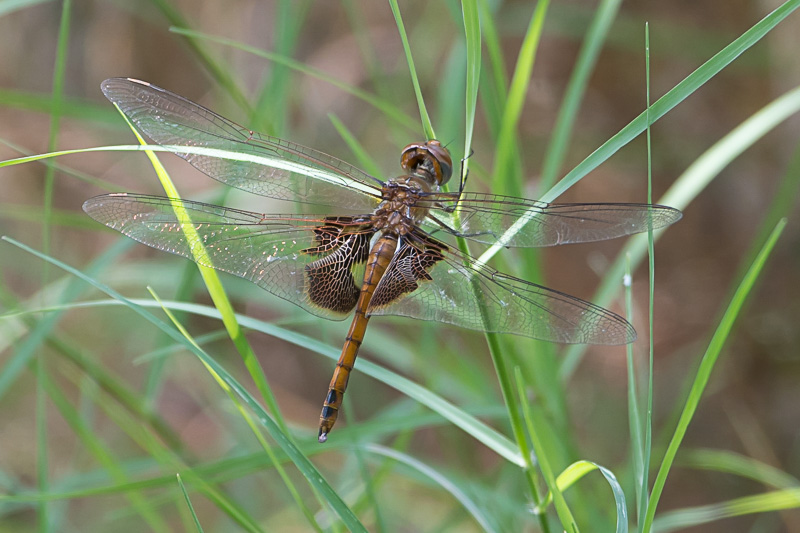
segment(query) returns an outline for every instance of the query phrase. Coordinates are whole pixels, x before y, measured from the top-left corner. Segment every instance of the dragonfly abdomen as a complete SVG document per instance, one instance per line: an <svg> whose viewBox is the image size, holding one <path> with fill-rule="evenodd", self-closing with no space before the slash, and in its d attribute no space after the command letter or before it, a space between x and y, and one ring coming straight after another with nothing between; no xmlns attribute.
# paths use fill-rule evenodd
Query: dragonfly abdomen
<svg viewBox="0 0 800 533"><path fill-rule="evenodd" d="M398 236L391 233L385 233L375 244L369 254L358 302L355 309L355 313L326 395L321 414L318 441L324 442L336 421L349 378L365 335L366 329L369 319L367 311L376 287L386 271L397 249L398 243Z"/></svg>

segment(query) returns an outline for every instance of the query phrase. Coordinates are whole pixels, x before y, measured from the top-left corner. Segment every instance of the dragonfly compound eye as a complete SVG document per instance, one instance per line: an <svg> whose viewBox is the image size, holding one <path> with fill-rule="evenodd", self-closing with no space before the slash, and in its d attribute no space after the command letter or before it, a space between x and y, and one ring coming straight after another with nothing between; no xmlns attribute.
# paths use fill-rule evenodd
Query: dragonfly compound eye
<svg viewBox="0 0 800 533"><path fill-rule="evenodd" d="M438 185L442 185L448 181L452 174L452 159L447 149L438 140L432 140L424 143L412 143L405 147L401 156L401 167L405 170L412 172L418 172L423 169L435 179Z"/></svg>

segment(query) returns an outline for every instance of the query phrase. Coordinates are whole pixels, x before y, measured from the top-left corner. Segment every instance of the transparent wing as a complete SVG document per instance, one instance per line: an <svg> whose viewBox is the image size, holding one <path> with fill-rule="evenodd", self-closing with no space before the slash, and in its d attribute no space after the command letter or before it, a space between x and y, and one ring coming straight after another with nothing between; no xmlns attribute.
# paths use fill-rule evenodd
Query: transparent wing
<svg viewBox="0 0 800 533"><path fill-rule="evenodd" d="M455 235L488 244L499 242L508 247L540 247L605 240L647 231L651 223L654 230L667 226L679 220L683 214L678 210L667 206L644 204L619 203L573 204L553 204L517 198L478 193L462 193L459 199L458 193L432 193L418 203L432 209L426 222L429 227L439 227ZM453 215L458 205L458 217Z"/></svg>
<svg viewBox="0 0 800 533"><path fill-rule="evenodd" d="M82 208L94 219L148 246L186 257L201 264L247 279L277 296L287 300L318 316L338 320L343 319L355 306L359 293L360 273L367 258L372 231L370 227L352 217L313 218L287 215L264 215L201 203L146 195L113 194L90 198ZM184 211L186 215L176 216L176 209Z"/></svg>
<svg viewBox="0 0 800 533"><path fill-rule="evenodd" d="M634 341L637 333L626 320L612 312L581 299L538 285L515 278L479 264L430 237L415 234L414 238L405 240L376 288L368 313L372 315L396 315L451 324L474 330L516 334L554 342L610 345L625 344Z"/></svg>
<svg viewBox="0 0 800 533"><path fill-rule="evenodd" d="M245 161L229 159L230 155L221 152L215 156L181 152L177 147L175 153L209 176L230 186L267 197L290 201L340 207L365 212L371 211L380 201L380 181L343 161L309 148L283 140L258 134L174 93L142 81L126 78L114 78L103 81L101 88L106 97L113 103L148 137L159 145L196 147L238 153Z"/></svg>

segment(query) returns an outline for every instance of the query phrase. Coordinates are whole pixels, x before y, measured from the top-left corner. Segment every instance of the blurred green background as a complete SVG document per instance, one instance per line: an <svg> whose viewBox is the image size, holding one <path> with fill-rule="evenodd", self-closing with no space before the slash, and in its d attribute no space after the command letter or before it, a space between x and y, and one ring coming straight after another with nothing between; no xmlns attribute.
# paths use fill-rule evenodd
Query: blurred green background
<svg viewBox="0 0 800 533"><path fill-rule="evenodd" d="M387 2L159 1L73 1L64 34L62 2L0 2L0 161L55 150L135 143L135 138L98 88L104 78L129 75L165 87L250 127L328 152L386 178L399 172L399 149L424 137L397 25ZM200 363L124 306L69 308L61 314L19 311L106 298L80 281L64 292L72 277L5 242L0 247L0 398L0 531L97 531L192 530L172 469L130 433L139 424L191 467L224 466L202 475L265 531L305 531L311 528L229 401ZM795 487L799 467L800 248L794 203L799 120L792 116L734 159L684 210L684 219L665 233L656 247L653 465L657 469L694 373L772 211L790 212L788 225L725 345L666 485L659 512L727 501L767 490L765 481L727 473L702 461L701 449L723 450L776 469L788 487ZM253 332L248 336L293 433L316 465L370 531L463 531L482 530L456 498L417 470L358 450L356 443L379 442L399 449L448 477L495 517L498 531L539 531L520 471L461 431L380 382L354 371L342 420L325 448L313 444L319 410L333 366L330 360L280 338ZM85 217L79 206L92 195L113 191L160 194L157 178L143 153L99 152L57 158L51 179L41 162L0 168L0 232L87 272L129 297L149 299L148 285L163 298L211 304L192 263L128 242ZM700 0L688 2L628 1L621 5L587 84L559 178L645 109L644 23L651 24L651 100L655 100L779 5L777 0ZM797 54L800 17L796 12L652 127L653 198L659 198L706 150L771 101L800 84ZM360 356L396 371L511 435L484 336L442 325L380 317L373 320ZM591 347L568 378L556 385L567 404L548 439L568 462L589 459L616 472L633 510L625 350ZM539 180L553 125L597 1L552 1L516 132L519 177L512 191L534 199L543 192ZM451 146L454 159L464 157L464 26L458 1L400 3L425 100L439 139ZM510 79L535 3L491 1L488 6L503 60L494 73L485 48L468 189L491 191L500 97L491 90L492 76ZM642 134L557 200L575 202L645 202L648 149ZM549 249L540 255L542 277L531 281L590 299L623 241ZM239 279L223 278L237 312L312 336L338 351L348 324L320 321ZM226 190L172 155L161 158L185 199L221 202L260 212L292 212L291 206ZM585 479L575 515L585 531L614 531L612 495L597 473ZM184 314L179 318L195 337L211 336L203 347L244 384L252 383L218 321ZM788 510L686 526L685 531L800 531L800 512ZM647 270L643 265L633 273L633 321L641 337L633 346L636 360L647 360ZM191 498L205 531L232 531L244 526L196 491ZM110 457L108 465L61 411L38 371L39 365ZM513 338L515 357L546 358L565 349ZM493 265L530 279L526 254L506 250ZM176 25L268 52L267 58L228 44L169 31ZM60 34L63 38L63 96L53 97ZM291 464L286 469L315 514L319 505ZM341 122L370 158L355 153L336 128ZM529 396L531 409L551 413L539 389ZM45 505L19 494L64 493ZM110 249L115 254L89 273L89 266ZM237 470L223 461L240 457L252 458ZM139 413L118 398L128 390ZM356 90L374 96L384 107L359 97ZM609 307L624 313L621 296ZM316 515L323 529L337 527Z"/></svg>

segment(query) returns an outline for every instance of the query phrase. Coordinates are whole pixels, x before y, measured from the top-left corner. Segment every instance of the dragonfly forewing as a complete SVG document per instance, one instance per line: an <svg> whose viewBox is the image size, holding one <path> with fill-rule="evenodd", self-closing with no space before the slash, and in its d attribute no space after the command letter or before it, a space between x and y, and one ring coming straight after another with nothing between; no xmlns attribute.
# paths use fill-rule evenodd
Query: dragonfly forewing
<svg viewBox="0 0 800 533"><path fill-rule="evenodd" d="M174 93L142 81L125 78L113 78L104 81L101 87L105 95L148 137L156 143L166 147L209 176L227 185L260 195L281 200L338 207L359 212L369 212L379 204L381 181L341 160L304 146L256 133Z"/></svg>
<svg viewBox="0 0 800 533"><path fill-rule="evenodd" d="M433 207L427 224L432 228L439 225L433 218L444 224L449 233L486 244L500 243L509 247L543 247L563 244L592 242L611 239L647 231L649 226L656 230L676 222L682 215L680 211L666 206L643 204L601 203L593 204L553 204L517 198L478 193L462 193L459 199L458 194L433 193L421 203Z"/></svg>
<svg viewBox="0 0 800 533"><path fill-rule="evenodd" d="M354 309L359 293L359 287L372 233L369 227L351 217L308 218L292 215L264 215L196 202L143 195L113 194L91 198L82 207L92 218L148 246L189 258L200 264L244 278L315 315L334 320L343 320Z"/></svg>

